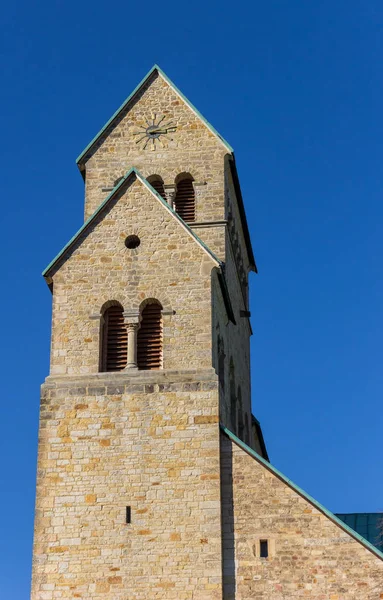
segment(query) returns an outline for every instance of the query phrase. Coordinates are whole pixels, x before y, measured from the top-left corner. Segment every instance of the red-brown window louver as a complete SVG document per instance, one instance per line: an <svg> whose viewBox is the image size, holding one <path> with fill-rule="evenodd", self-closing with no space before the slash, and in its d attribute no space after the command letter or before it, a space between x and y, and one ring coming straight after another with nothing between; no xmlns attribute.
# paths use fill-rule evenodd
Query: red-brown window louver
<svg viewBox="0 0 383 600"><path fill-rule="evenodd" d="M177 190L174 205L176 211L182 219L186 222L191 222L195 221L195 194L193 184L193 180L190 178L186 178L179 181L177 185Z"/></svg>
<svg viewBox="0 0 383 600"><path fill-rule="evenodd" d="M153 302L146 305L142 311L142 318L140 328L138 332L137 343L137 362L139 370L153 370L160 369L162 365L162 307L158 302Z"/></svg>
<svg viewBox="0 0 383 600"><path fill-rule="evenodd" d="M161 197L166 200L165 192L164 187L164 183L161 178L155 176L147 178L150 184Z"/></svg>
<svg viewBox="0 0 383 600"><path fill-rule="evenodd" d="M103 335L103 343L102 362L101 371L121 371L126 367L127 361L127 330L124 323L123 308L118 305L112 305L104 312Z"/></svg>

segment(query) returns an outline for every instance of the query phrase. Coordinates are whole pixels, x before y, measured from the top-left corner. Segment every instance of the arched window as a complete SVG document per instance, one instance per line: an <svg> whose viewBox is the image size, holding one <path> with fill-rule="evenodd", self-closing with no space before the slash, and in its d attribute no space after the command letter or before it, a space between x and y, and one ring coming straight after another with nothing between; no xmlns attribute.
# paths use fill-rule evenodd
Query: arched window
<svg viewBox="0 0 383 600"><path fill-rule="evenodd" d="M114 303L107 308L103 313L101 358L100 371L121 371L126 367L127 361L127 330L124 323L123 309L120 304Z"/></svg>
<svg viewBox="0 0 383 600"><path fill-rule="evenodd" d="M137 338L137 365L140 370L153 370L160 369L162 365L162 307L157 301L153 300L145 304L141 314L142 319Z"/></svg>
<svg viewBox="0 0 383 600"><path fill-rule="evenodd" d="M191 222L195 221L195 194L193 184L193 179L190 175L186 175L177 182L177 190L174 205L175 210L185 222Z"/></svg>
<svg viewBox="0 0 383 600"><path fill-rule="evenodd" d="M159 175L152 175L147 178L147 180L150 184L161 197L166 200L165 192L164 187L164 183L162 179Z"/></svg>

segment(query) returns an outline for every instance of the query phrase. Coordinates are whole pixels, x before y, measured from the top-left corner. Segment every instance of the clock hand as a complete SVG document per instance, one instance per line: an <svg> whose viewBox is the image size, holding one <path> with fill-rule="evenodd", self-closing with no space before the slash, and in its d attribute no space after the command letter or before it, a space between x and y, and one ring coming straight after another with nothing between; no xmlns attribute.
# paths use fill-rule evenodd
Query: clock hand
<svg viewBox="0 0 383 600"><path fill-rule="evenodd" d="M154 129L150 130L150 133L153 134L157 134L157 133L161 134L165 134L176 130L176 127L172 127L168 128L162 128Z"/></svg>

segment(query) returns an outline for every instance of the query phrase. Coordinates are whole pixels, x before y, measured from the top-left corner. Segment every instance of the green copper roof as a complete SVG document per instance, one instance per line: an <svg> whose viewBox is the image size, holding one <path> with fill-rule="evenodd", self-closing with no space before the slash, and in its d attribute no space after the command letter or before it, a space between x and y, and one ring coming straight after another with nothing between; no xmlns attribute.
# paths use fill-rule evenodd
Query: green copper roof
<svg viewBox="0 0 383 600"><path fill-rule="evenodd" d="M222 262L194 232L182 219L174 210L151 185L139 172L138 170L132 167L113 189L110 193L93 214L85 222L82 226L44 270L42 275L48 278L53 268L73 246L81 234L87 230L94 220L112 199L118 191L131 176L136 176L158 199L169 212L171 212L180 223L212 259L216 262L218 266L222 266Z"/></svg>
<svg viewBox="0 0 383 600"><path fill-rule="evenodd" d="M229 152L232 153L233 149L228 143L204 117L182 93L161 69L158 65L154 65L147 74L133 91L92 140L78 157L76 163L80 165L86 154L118 116L121 112L134 98L138 93L142 87L156 71L174 90L184 101L189 107L205 124L211 132L219 138Z"/></svg>
<svg viewBox="0 0 383 600"><path fill-rule="evenodd" d="M248 454L254 458L267 469L274 474L305 499L337 525L351 536L358 541L379 558L383 561L383 553L373 545L366 539L347 524L327 509L279 471L252 449L230 431L225 426L221 425L222 430L230 439L244 450Z"/></svg>
<svg viewBox="0 0 383 600"><path fill-rule="evenodd" d="M338 514L337 512L336 516L376 547L381 551L383 551L383 513L347 513Z"/></svg>

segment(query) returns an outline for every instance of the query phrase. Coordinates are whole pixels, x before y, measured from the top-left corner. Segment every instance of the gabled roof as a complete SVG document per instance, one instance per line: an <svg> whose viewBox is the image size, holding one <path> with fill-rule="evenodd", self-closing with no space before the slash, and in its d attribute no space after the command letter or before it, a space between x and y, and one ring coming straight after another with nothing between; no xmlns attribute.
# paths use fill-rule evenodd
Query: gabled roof
<svg viewBox="0 0 383 600"><path fill-rule="evenodd" d="M159 66L155 64L133 91L91 141L77 158L76 162L81 172L87 160L87 155L103 135L114 123L118 118L121 113L129 104L134 102L142 89L153 76L157 74L164 79L178 96L179 96L195 115L197 115L206 126L218 139L226 149L230 155L230 168L232 175L242 224L245 241L252 269L257 273L257 267L255 261L251 243L240 185L236 168L233 148L229 144L203 116L198 110L184 95L170 79Z"/></svg>
<svg viewBox="0 0 383 600"><path fill-rule="evenodd" d="M78 157L76 161L80 168L86 161L86 155L97 142L100 138L114 122L120 114L129 104L133 102L145 84L149 81L152 76L156 73L166 81L174 91L185 103L203 122L210 131L217 137L227 150L228 152L232 153L233 149L228 143L181 92L160 68L158 65L154 65L143 79L133 91L92 140Z"/></svg>
<svg viewBox="0 0 383 600"><path fill-rule="evenodd" d="M268 470L316 508L323 514L352 537L363 545L380 559L383 560L383 553L362 536L353 529L352 529L340 519L303 490L294 483L251 448L230 431L225 426L221 425L221 430L236 444L240 447L248 454L254 458Z"/></svg>
<svg viewBox="0 0 383 600"><path fill-rule="evenodd" d="M135 177L150 191L163 206L179 223L184 229L196 242L202 249L216 264L216 266L221 267L223 263L216 256L182 219L174 210L139 172L138 170L132 167L110 193L93 214L87 220L77 232L62 249L41 274L50 282L52 272L59 262L64 259L71 250L79 238L83 233L88 231L96 218L110 203L116 194L127 181Z"/></svg>

